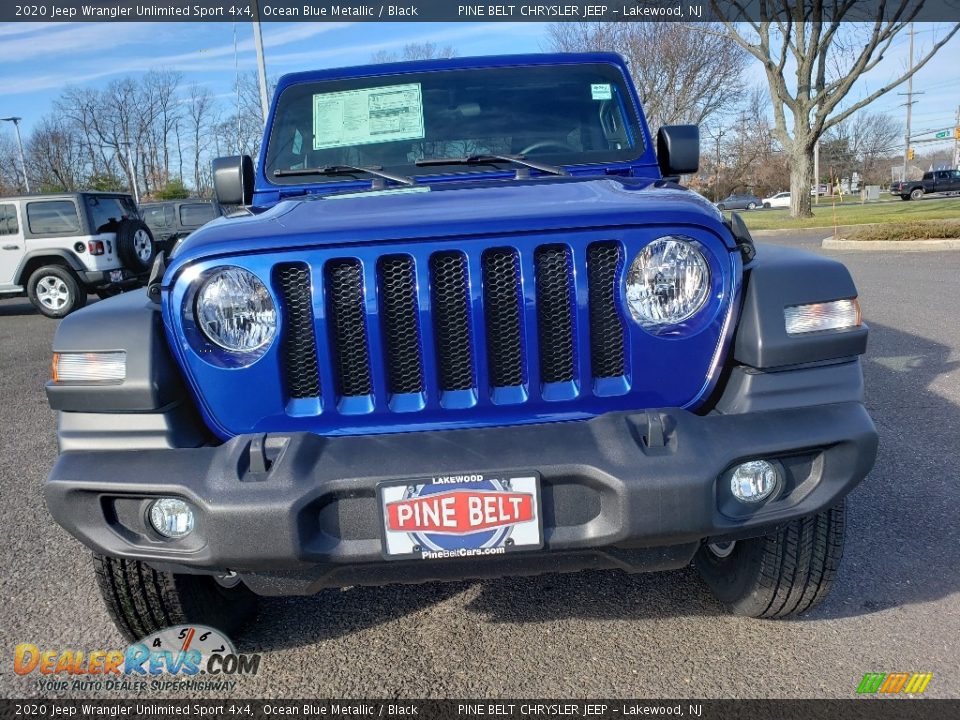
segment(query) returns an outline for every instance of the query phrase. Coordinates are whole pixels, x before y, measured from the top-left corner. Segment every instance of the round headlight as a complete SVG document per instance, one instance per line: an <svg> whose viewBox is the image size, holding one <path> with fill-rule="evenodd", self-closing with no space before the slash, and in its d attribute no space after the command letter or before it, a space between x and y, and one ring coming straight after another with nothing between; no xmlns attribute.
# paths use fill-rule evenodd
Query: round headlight
<svg viewBox="0 0 960 720"><path fill-rule="evenodd" d="M264 347L272 340L277 328L276 310L269 292L264 284L252 273L241 268L231 267L217 270L206 279L196 295L196 313L197 323L207 337L218 346L233 352L252 352Z"/></svg>
<svg viewBox="0 0 960 720"><path fill-rule="evenodd" d="M708 264L703 254L694 243L677 237L668 236L656 240L648 245L635 257L628 270L626 284L626 297L629 310L634 320L647 330L656 333L690 318L705 304L710 290L710 273Z"/></svg>

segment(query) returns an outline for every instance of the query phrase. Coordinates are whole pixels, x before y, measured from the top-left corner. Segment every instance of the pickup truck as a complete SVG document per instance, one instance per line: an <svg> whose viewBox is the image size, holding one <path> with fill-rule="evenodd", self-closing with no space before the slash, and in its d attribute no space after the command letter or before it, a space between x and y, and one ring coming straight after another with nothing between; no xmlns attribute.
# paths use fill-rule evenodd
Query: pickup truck
<svg viewBox="0 0 960 720"><path fill-rule="evenodd" d="M147 289L101 302L62 321L54 341L55 374L45 389L58 417L59 455L44 488L53 518L93 551L97 583L120 632L137 639L168 625L199 623L232 634L254 618L259 595L303 595L356 584L411 583L609 568L635 572L695 567L719 600L735 614L780 619L809 610L826 595L838 571L844 540L845 497L871 470L879 441L863 401L861 362L867 339L853 280L842 263L795 248L755 245L739 216L729 218L674 179L696 172L701 149L696 126L662 126L652 139L626 63L618 54L592 53L442 59L295 73L279 79L257 166L246 156L218 159L213 169L218 202L243 209L206 224L155 265Z"/></svg>
<svg viewBox="0 0 960 720"><path fill-rule="evenodd" d="M891 194L900 196L902 200L919 200L925 195L936 194L956 193L960 192L960 170L941 170L925 172L921 180L895 183L891 186Z"/></svg>

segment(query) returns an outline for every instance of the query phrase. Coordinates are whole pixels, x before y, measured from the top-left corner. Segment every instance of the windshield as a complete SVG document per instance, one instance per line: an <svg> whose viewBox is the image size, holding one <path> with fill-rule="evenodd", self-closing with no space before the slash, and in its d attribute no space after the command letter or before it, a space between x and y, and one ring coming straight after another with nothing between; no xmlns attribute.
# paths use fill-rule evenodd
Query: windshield
<svg viewBox="0 0 960 720"><path fill-rule="evenodd" d="M296 84L284 90L278 101L267 150L265 170L268 181L279 184L342 182L343 176L275 176L276 171L347 165L378 167L406 175L433 175L451 172L489 172L489 165L416 167L417 160L461 157L478 154L522 155L560 165L630 161L643 154L643 134L620 70L611 64L590 64L450 70Z"/></svg>

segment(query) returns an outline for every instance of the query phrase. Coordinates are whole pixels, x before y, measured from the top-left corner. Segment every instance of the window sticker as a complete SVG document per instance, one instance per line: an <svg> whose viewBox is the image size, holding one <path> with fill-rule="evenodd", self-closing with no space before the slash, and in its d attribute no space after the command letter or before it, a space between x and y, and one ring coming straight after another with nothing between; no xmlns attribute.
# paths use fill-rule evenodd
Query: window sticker
<svg viewBox="0 0 960 720"><path fill-rule="evenodd" d="M423 108L420 82L407 84L313 95L313 149L318 150L366 144L424 138Z"/></svg>
<svg viewBox="0 0 960 720"><path fill-rule="evenodd" d="M591 84L591 94L593 100L608 100L612 99L611 84Z"/></svg>

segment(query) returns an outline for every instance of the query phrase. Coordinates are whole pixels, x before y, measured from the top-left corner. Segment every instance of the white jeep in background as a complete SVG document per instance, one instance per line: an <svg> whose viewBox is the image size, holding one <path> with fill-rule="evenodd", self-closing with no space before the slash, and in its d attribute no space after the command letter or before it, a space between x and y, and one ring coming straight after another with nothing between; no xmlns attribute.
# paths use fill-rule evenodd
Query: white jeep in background
<svg viewBox="0 0 960 720"><path fill-rule="evenodd" d="M26 295L37 309L47 317L60 318L85 305L88 293L93 292L103 297L140 285L150 270L155 256L155 247L151 231L142 221L132 197L126 194L103 192L71 192L63 193L0 198L0 298Z"/></svg>

